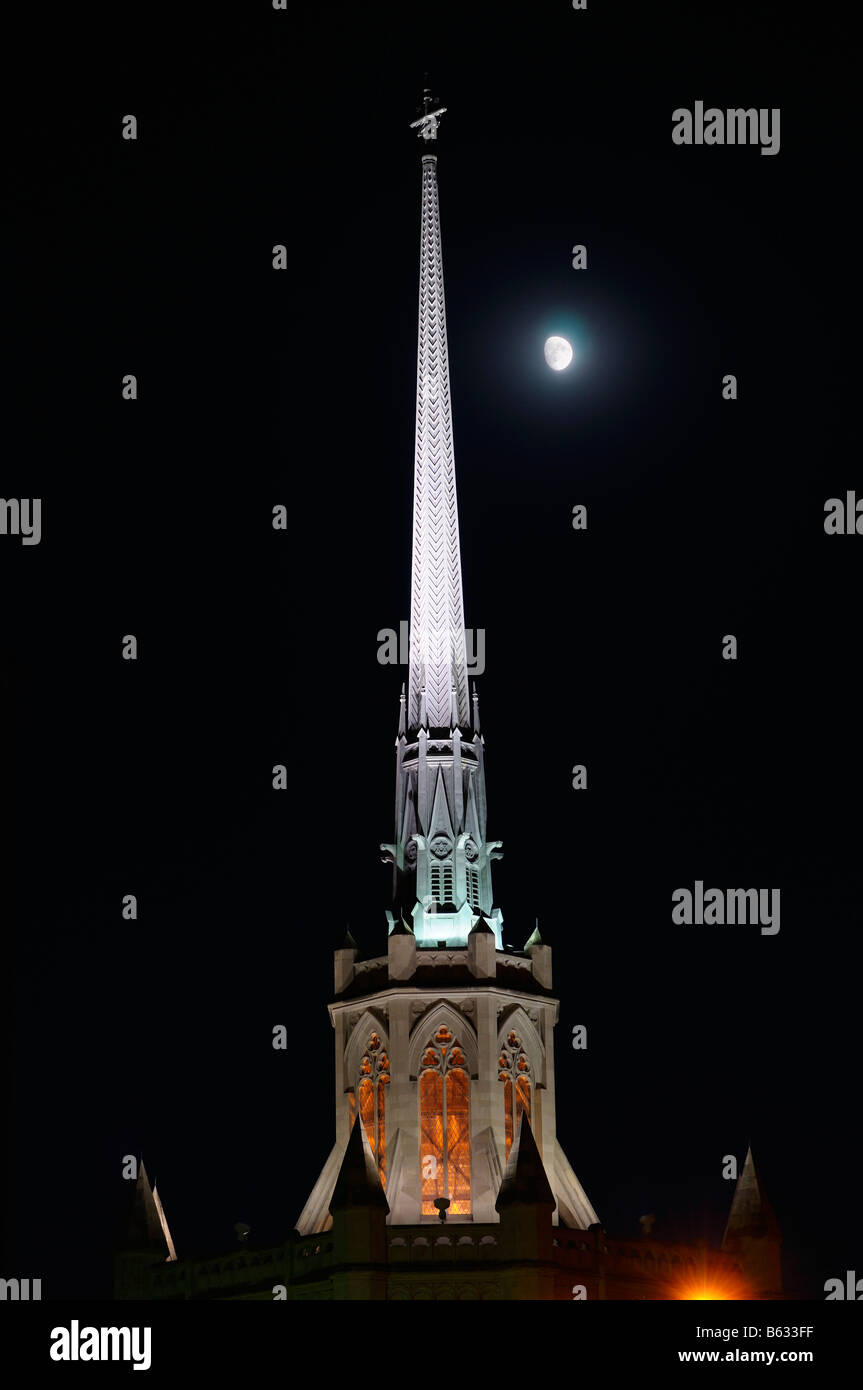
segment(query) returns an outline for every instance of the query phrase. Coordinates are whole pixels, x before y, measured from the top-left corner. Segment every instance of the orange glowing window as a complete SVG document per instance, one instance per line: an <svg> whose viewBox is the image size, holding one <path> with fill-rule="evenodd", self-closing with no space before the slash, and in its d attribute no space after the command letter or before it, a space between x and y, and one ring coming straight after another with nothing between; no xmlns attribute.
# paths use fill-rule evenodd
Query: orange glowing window
<svg viewBox="0 0 863 1390"><path fill-rule="evenodd" d="M512 1080L508 1077L504 1076L504 1094L505 1116L505 1139L506 1157L508 1158L513 1140L513 1116L512 1093Z"/></svg>
<svg viewBox="0 0 863 1390"><path fill-rule="evenodd" d="M469 1214L471 1209L470 1194L469 1077L461 1068L453 1068L447 1073L445 1092L446 1170L448 1193L451 1203L449 1214Z"/></svg>
<svg viewBox="0 0 863 1390"><path fill-rule="evenodd" d="M438 1071L426 1070L420 1075L420 1148L422 1171L422 1210L424 1215L437 1215L433 1204L436 1197L445 1195L445 1173L443 1099L443 1077Z"/></svg>
<svg viewBox="0 0 863 1390"><path fill-rule="evenodd" d="M420 1131L420 1156L422 1179L422 1215L436 1217L435 1197L449 1197L448 1215L469 1215L471 1211L470 1176L470 1134L469 1099L470 1081L463 1052L457 1043L449 1050L452 1034L443 1026L425 1051L419 1081Z"/></svg>
<svg viewBox="0 0 863 1390"><path fill-rule="evenodd" d="M530 1065L522 1047L521 1042L515 1032L511 1030L499 1056L499 1079L503 1081L506 1157L508 1158L514 1138L518 1132L522 1113L526 1112L529 1122L531 1117Z"/></svg>
<svg viewBox="0 0 863 1390"><path fill-rule="evenodd" d="M386 1139L385 1106L386 1087L390 1082L390 1065L386 1052L380 1051L381 1041L377 1033L372 1033L365 1053L360 1063L360 1074L358 1086L359 1112L378 1170L382 1185L386 1187ZM356 1102L351 1098L352 1118L356 1108Z"/></svg>
<svg viewBox="0 0 863 1390"><path fill-rule="evenodd" d="M377 1088L377 1105L376 1118L378 1135L377 1144L378 1165L382 1184L385 1186L386 1175L385 1170L386 1148L385 1133L385 1104L386 1088L382 1079Z"/></svg>
<svg viewBox="0 0 863 1390"><path fill-rule="evenodd" d="M359 1085L360 1114L371 1147L374 1153L375 1147L374 1104L374 1086L370 1079L364 1076Z"/></svg>

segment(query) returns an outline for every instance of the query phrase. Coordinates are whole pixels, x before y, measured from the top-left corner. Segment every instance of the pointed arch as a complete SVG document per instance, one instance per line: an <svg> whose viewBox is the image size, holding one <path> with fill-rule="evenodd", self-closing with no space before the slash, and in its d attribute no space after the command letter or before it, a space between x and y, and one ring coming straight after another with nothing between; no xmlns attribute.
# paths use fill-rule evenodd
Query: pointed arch
<svg viewBox="0 0 863 1390"><path fill-rule="evenodd" d="M346 1049L346 1087L351 1127L358 1116L374 1160L382 1186L386 1187L386 1096L391 1080L388 1034L377 1010L367 1009L356 1022Z"/></svg>
<svg viewBox="0 0 863 1390"><path fill-rule="evenodd" d="M498 1078L502 1085L502 1098L506 1157L508 1161L514 1141L519 1132L523 1116L534 1129L541 1125L538 1109L539 1097L538 1092L544 1080L544 1052L537 1033L524 1009L519 1005L502 1013L498 1031Z"/></svg>
<svg viewBox="0 0 863 1390"><path fill-rule="evenodd" d="M422 1054L429 1039L443 1024L451 1031L465 1053L471 1077L475 1078L478 1073L478 1045L475 1029L465 1015L447 1001L439 1001L428 1009L412 1026L408 1054L409 1075L415 1079L420 1069Z"/></svg>
<svg viewBox="0 0 863 1390"><path fill-rule="evenodd" d="M367 1046L371 1033L375 1032L379 1035L383 1047L389 1052L389 1036L385 1019L379 1010L366 1009L356 1023L345 1046L344 1061L348 1086L353 1086L352 1079L359 1069L362 1056Z"/></svg>
<svg viewBox="0 0 863 1390"><path fill-rule="evenodd" d="M442 768L438 766L436 775L431 814L429 819L428 838L433 839L439 835L443 835L452 843L455 838L455 830L446 783Z"/></svg>
<svg viewBox="0 0 863 1390"><path fill-rule="evenodd" d="M516 1004L502 1013L498 1023L498 1048L504 1043L510 1031L514 1030L519 1035L523 1049L530 1063L534 1080L541 1085L546 1085L546 1054L539 1032L522 1005Z"/></svg>
<svg viewBox="0 0 863 1390"><path fill-rule="evenodd" d="M448 1006L437 1006L420 1022L417 1036L424 1045L418 1064L418 1090L420 1153L422 1168L422 1219L433 1218L437 1213L436 1203L445 1197L451 1216L471 1216L470 1063L462 1040L465 1036L463 1016Z"/></svg>

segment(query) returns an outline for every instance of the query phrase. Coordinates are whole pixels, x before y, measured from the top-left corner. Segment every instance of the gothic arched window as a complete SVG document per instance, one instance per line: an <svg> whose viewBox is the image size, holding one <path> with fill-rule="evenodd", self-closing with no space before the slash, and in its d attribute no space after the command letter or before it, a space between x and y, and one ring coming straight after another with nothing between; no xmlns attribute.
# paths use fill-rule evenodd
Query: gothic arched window
<svg viewBox="0 0 863 1390"><path fill-rule="evenodd" d="M449 1197L448 1215L469 1215L471 1211L470 1174L469 1074L465 1054L446 1026L441 1025L423 1053L419 1078L420 1129L420 1157L422 1168L422 1215L433 1216L438 1214L433 1202L436 1197Z"/></svg>
<svg viewBox="0 0 863 1390"><path fill-rule="evenodd" d="M517 1035L511 1030L499 1056L499 1078L504 1084L506 1157L508 1159L513 1140L519 1129L522 1112L526 1112L529 1122L531 1118L531 1096L530 1065Z"/></svg>
<svg viewBox="0 0 863 1390"><path fill-rule="evenodd" d="M382 1185L386 1186L386 1150L385 1105L386 1087L390 1082L390 1063L378 1034L373 1031L361 1060L358 1086L359 1112L375 1160Z"/></svg>

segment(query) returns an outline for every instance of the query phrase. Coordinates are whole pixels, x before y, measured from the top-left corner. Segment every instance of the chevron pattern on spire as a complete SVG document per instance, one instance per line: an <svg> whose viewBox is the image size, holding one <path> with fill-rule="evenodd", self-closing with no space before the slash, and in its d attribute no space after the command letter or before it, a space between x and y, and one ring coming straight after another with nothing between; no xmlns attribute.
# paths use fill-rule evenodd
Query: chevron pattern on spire
<svg viewBox="0 0 863 1390"><path fill-rule="evenodd" d="M413 537L408 724L413 730L421 726L421 699L424 688L427 726L440 729L453 727L453 703L461 726L469 724L469 701L448 360L441 239L435 155L424 155L422 163L422 213L420 267Z"/></svg>

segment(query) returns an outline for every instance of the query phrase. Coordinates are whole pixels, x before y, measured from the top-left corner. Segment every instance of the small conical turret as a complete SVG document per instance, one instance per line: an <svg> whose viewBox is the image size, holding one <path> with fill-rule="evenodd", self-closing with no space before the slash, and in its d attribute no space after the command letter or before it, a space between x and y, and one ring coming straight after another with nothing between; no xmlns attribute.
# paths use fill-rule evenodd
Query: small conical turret
<svg viewBox="0 0 863 1390"><path fill-rule="evenodd" d="M519 1204L554 1208L556 1202L526 1113L522 1112L518 1136L512 1146L504 1177L495 1204L496 1209L499 1213L506 1207Z"/></svg>
<svg viewBox="0 0 863 1390"><path fill-rule="evenodd" d="M738 1178L723 1239L723 1249L730 1242L743 1236L779 1235L779 1228L772 1208L766 1197L750 1146L749 1145L743 1168Z"/></svg>
<svg viewBox="0 0 863 1390"><path fill-rule="evenodd" d="M330 1211L334 1213L341 1209L356 1209L362 1207L383 1207L388 1213L389 1207L372 1154L366 1139L362 1122L358 1120L354 1122L330 1202Z"/></svg>
<svg viewBox="0 0 863 1390"><path fill-rule="evenodd" d="M118 1245L121 1250L139 1253L148 1252L158 1259L177 1260L172 1239L158 1194L151 1187L143 1160L139 1162L138 1175L129 1203L127 1217Z"/></svg>
<svg viewBox="0 0 863 1390"><path fill-rule="evenodd" d="M539 929L538 918L534 929L524 946L524 950L527 951L534 946L541 946L543 944Z"/></svg>
<svg viewBox="0 0 863 1390"><path fill-rule="evenodd" d="M356 1118L351 1131L329 1204L332 1216L333 1272L333 1298L338 1299L386 1298L386 1218L390 1210L361 1119Z"/></svg>
<svg viewBox="0 0 863 1390"><path fill-rule="evenodd" d="M152 1297L152 1283L154 1269L165 1263L176 1261L177 1256L157 1189L151 1187L143 1160L139 1160L137 1179L129 1197L125 1219L118 1233L114 1255L114 1296L120 1300L138 1300Z"/></svg>
<svg viewBox="0 0 863 1390"><path fill-rule="evenodd" d="M500 1239L502 1247L518 1259L531 1262L519 1281L518 1297L528 1299L550 1299L554 1297L553 1242L553 1218L556 1200L543 1164L526 1111L522 1111L517 1138L512 1145L504 1176L495 1204L500 1217Z"/></svg>
<svg viewBox="0 0 863 1390"><path fill-rule="evenodd" d="M781 1233L775 1215L766 1195L750 1146L747 1150L745 1162L737 1182L722 1243L722 1250L740 1257L748 1285L755 1296L769 1297L780 1293L782 1287L781 1264Z"/></svg>

